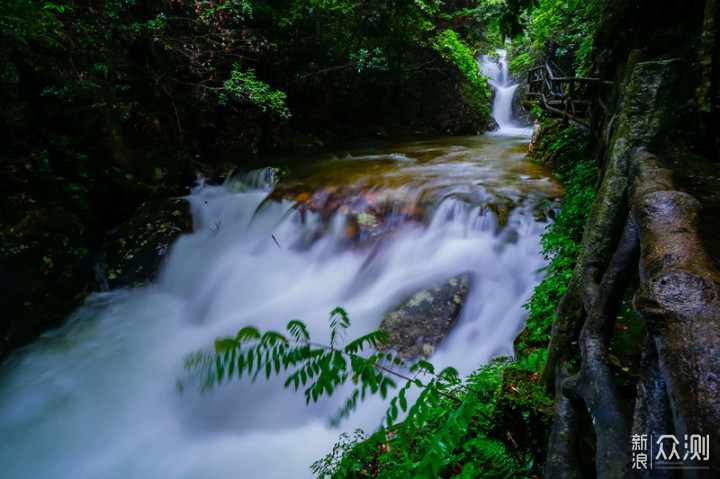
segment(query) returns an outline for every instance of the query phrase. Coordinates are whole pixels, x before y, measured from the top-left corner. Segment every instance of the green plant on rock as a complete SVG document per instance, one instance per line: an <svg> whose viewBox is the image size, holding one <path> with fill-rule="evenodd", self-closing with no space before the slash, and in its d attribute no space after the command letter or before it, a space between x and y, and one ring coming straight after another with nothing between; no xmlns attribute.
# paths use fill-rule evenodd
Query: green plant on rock
<svg viewBox="0 0 720 479"><path fill-rule="evenodd" d="M457 66L471 85L474 93L479 98L488 98L490 95L488 84L488 78L481 76L475 55L467 45L460 39L455 31L451 30L445 30L434 38L434 48L442 53L443 58Z"/></svg>
<svg viewBox="0 0 720 479"><path fill-rule="evenodd" d="M491 437L490 431L505 364L494 363L480 368L462 382L452 367L436 373L433 365L421 360L406 369L397 357L372 351L389 336L383 331L376 331L347 342L341 341L350 323L346 312L338 307L330 315L330 344L314 343L304 323L298 320L289 321L285 333L270 331L262 333L254 327L244 327L233 337L217 339L214 351L198 352L186 358L186 375L178 384L181 391L191 385L206 390L226 381L248 375L253 381L259 376L286 375L284 387L304 388L306 403L315 402L323 395L330 396L343 386L352 386L349 396L332 421L336 423L355 409L360 402L372 393L388 399L392 390L398 391L390 399L383 427L368 437L356 430L352 438L347 434L341 435L339 442L328 456L314 463L311 469L319 477L408 477L431 478L452 475L458 477L528 477L533 464L529 451L517 451L505 436ZM417 400L408 401L409 390L417 389ZM398 389L396 381L405 382Z"/></svg>

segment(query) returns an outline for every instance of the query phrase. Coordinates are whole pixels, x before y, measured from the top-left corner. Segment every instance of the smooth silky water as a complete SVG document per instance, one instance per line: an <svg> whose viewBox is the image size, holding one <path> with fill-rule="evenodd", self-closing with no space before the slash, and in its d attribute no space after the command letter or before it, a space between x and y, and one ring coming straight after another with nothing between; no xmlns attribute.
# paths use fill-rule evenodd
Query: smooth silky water
<svg viewBox="0 0 720 479"><path fill-rule="evenodd" d="M179 238L172 247L157 282L139 289L93 293L65 324L14 355L0 369L0 475L5 478L310 478L309 465L329 452L341 431L361 427L371 432L383 419L384 405L377 399L368 400L338 429L329 428L329 419L346 399L341 392L306 408L304 394L282 388L283 379L235 381L203 394L191 389L179 394L175 381L182 376L185 355L212 345L217 336L234 335L244 324L282 331L290 318L305 321L315 341L327 341L329 311L340 305L351 315L350 338L377 329L384 313L414 291L468 271L473 275L471 289L457 325L443 340L430 360L438 366L454 365L463 375L496 356L511 354L513 337L522 329L527 314L522 307L541 278L540 236L561 190L549 173L525 158L529 132L514 125L488 135L392 143L322 155L293 170L286 180L311 194L326 191L397 205L399 220L358 239L347 228L352 206L329 212L300 211L293 201L264 201L272 187L271 174L251 175L216 186L196 186L189 195L195 232ZM422 211L408 216L407 209Z"/></svg>

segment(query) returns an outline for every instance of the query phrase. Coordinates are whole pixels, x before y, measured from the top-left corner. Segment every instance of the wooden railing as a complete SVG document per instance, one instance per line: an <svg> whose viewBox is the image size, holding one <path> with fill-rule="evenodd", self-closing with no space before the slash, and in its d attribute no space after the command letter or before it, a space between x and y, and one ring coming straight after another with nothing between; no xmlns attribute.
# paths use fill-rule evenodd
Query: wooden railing
<svg viewBox="0 0 720 479"><path fill-rule="evenodd" d="M529 70L526 95L529 100L534 102L550 116L559 117L566 121L570 120L585 126L590 126L593 113L592 109L597 106L603 114L606 107L610 89L615 83L596 78L580 77L570 77L562 75L558 67L544 59L541 64Z"/></svg>

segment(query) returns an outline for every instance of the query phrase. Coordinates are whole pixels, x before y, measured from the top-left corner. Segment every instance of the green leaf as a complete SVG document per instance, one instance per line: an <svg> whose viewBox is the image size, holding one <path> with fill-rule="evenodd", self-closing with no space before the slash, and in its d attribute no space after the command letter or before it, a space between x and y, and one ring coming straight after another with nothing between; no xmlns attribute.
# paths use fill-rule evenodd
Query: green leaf
<svg viewBox="0 0 720 479"><path fill-rule="evenodd" d="M446 367L446 368L442 370L438 375L452 382L459 381L459 374L457 370L455 368L451 367Z"/></svg>
<svg viewBox="0 0 720 479"><path fill-rule="evenodd" d="M260 333L257 328L250 326L243 327L237 334L236 340L240 342L247 342L248 340L252 340L261 338Z"/></svg>
<svg viewBox="0 0 720 479"><path fill-rule="evenodd" d="M247 356L247 361L248 373L252 373L254 361L254 348L250 348L248 351Z"/></svg>
<svg viewBox="0 0 720 479"><path fill-rule="evenodd" d="M279 374L281 371L281 363L278 357L275 357L273 361L276 373L277 374Z"/></svg>
<svg viewBox="0 0 720 479"><path fill-rule="evenodd" d="M245 359L244 354L240 354L237 359L238 378L241 378L244 371L245 363Z"/></svg>
<svg viewBox="0 0 720 479"><path fill-rule="evenodd" d="M215 341L214 345L216 352L220 353L234 349L239 348L239 342L232 338L220 338Z"/></svg>
<svg viewBox="0 0 720 479"><path fill-rule="evenodd" d="M216 358L216 365L217 379L218 383L221 383L223 379L224 375L224 368L222 364L221 357L218 355Z"/></svg>
<svg viewBox="0 0 720 479"><path fill-rule="evenodd" d="M425 371L432 374L434 373L434 366L430 363L426 361L422 360L418 360L410 369L411 372L420 371Z"/></svg>
<svg viewBox="0 0 720 479"><path fill-rule="evenodd" d="M298 320L292 320L287 324L287 329L291 336L298 341L307 341L310 337L305 324Z"/></svg>
<svg viewBox="0 0 720 479"><path fill-rule="evenodd" d="M273 345L278 342L283 342L284 344L288 340L281 334L277 332L273 331L268 331L263 334L261 339L261 343L266 344Z"/></svg>
<svg viewBox="0 0 720 479"><path fill-rule="evenodd" d="M235 369L236 361L236 349L232 349L231 356L229 361L228 374L228 378L232 378Z"/></svg>
<svg viewBox="0 0 720 479"><path fill-rule="evenodd" d="M347 313L343 309L338 307L334 309L331 313L330 318L331 336L330 341L330 346L333 347L337 337L340 332L348 327L350 323Z"/></svg>
<svg viewBox="0 0 720 479"><path fill-rule="evenodd" d="M403 412L407 411L407 400L405 397L405 388L404 388L400 390L399 395L399 403L400 407Z"/></svg>

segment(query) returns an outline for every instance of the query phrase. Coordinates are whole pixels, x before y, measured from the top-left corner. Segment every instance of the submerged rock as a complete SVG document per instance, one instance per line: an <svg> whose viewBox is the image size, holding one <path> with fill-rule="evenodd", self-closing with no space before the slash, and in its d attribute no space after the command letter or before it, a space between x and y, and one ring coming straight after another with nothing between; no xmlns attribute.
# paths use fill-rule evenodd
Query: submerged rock
<svg viewBox="0 0 720 479"><path fill-rule="evenodd" d="M323 187L313 187L302 183L284 182L277 186L269 196L270 201L294 201L303 221L306 221L308 212L317 214L322 222L322 226L313 240L318 238L330 230L330 224L337 213L341 213L346 216L343 233L349 244L355 246L368 243L386 234L392 234L402 225L411 223L420 224L427 219L427 210L429 206L429 200L415 198L404 191L374 188L367 185L347 185Z"/></svg>
<svg viewBox="0 0 720 479"><path fill-rule="evenodd" d="M466 273L452 278L448 281L433 287L417 291L398 306L385 314L380 327L389 334L389 338L379 349L384 350L395 349L399 356L407 359L426 358L433 354L437 345L444 335L456 322L468 293L470 284L470 275Z"/></svg>
<svg viewBox="0 0 720 479"><path fill-rule="evenodd" d="M138 285L152 279L156 273L171 243L181 234L192 231L192 219L189 209L189 203L183 199L164 199L150 202L141 206L130 219L118 227L116 231L110 235L105 245L105 256L101 267L110 288Z"/></svg>

